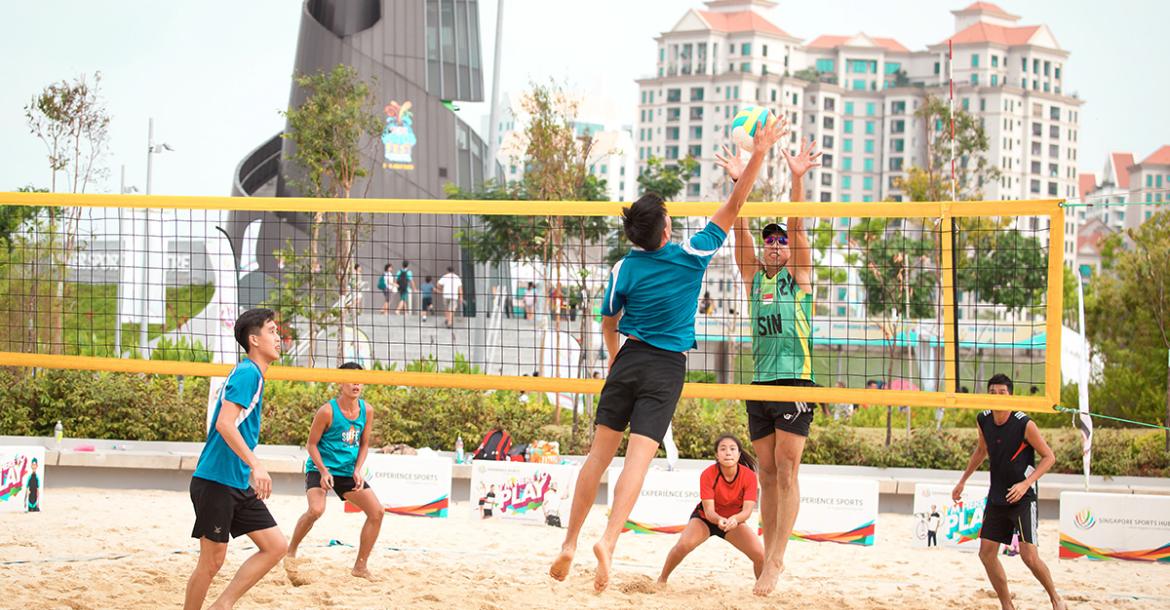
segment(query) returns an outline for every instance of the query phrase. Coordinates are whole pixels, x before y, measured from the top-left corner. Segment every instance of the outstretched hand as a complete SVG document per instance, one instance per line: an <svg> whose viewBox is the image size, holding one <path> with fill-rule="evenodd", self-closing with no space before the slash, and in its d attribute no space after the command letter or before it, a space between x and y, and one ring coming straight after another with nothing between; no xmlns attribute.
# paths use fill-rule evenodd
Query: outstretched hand
<svg viewBox="0 0 1170 610"><path fill-rule="evenodd" d="M810 136L809 140L803 141L800 152L795 156L790 154L786 149L782 148L781 152L785 158L794 177L801 177L812 168L821 166L819 159L822 153L815 151L816 145L815 136Z"/></svg>
<svg viewBox="0 0 1170 610"><path fill-rule="evenodd" d="M741 175L746 165L744 161L739 155L738 147L733 144L731 150L725 145L722 146L722 154L718 152L715 153L715 164L724 169L727 174L733 181L737 181Z"/></svg>
<svg viewBox="0 0 1170 610"><path fill-rule="evenodd" d="M753 138L753 152L762 152L767 150L783 137L787 136L790 131L787 117L782 112L775 121L766 122L764 129L757 129Z"/></svg>

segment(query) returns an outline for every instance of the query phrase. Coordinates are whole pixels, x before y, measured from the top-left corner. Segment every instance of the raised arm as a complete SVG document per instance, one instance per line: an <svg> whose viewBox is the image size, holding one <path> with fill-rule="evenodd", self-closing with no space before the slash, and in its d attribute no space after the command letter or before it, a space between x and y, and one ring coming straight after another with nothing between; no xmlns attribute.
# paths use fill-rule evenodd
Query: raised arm
<svg viewBox="0 0 1170 610"><path fill-rule="evenodd" d="M762 129L757 129L753 141L753 152L729 198L716 212L710 220L722 229L725 234L731 231L733 223L737 217L743 204L753 189L759 171L768 152L774 144L788 133L788 125L786 117L782 114L778 119L769 123Z"/></svg>
<svg viewBox="0 0 1170 610"><path fill-rule="evenodd" d="M812 255L808 235L802 217L793 216L788 219L787 231L790 239L791 256L788 263L789 271L800 288L807 293L811 293L812 263ZM781 146L781 152L785 158L792 174L791 202L804 201L803 186L803 177L811 168L820 166L819 159L821 153L815 151L815 138L811 136L808 141L802 143L800 153L794 156Z"/></svg>

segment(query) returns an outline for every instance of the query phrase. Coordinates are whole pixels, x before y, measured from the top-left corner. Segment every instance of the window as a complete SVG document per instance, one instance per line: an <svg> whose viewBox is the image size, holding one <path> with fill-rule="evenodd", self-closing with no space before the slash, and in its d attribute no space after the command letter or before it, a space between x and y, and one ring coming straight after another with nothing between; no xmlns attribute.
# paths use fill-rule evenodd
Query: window
<svg viewBox="0 0 1170 610"><path fill-rule="evenodd" d="M851 201L851 196L844 193L841 197L841 201L845 203L847 203Z"/></svg>
<svg viewBox="0 0 1170 610"><path fill-rule="evenodd" d="M865 133L869 135L874 134L874 129L875 121L866 121L865 126Z"/></svg>
<svg viewBox="0 0 1170 610"><path fill-rule="evenodd" d="M834 140L833 136L829 135L824 135L822 138L822 147L825 149L832 149L834 144Z"/></svg>
<svg viewBox="0 0 1170 610"><path fill-rule="evenodd" d="M865 142L864 149L865 153L874 153L874 139L866 139Z"/></svg>
<svg viewBox="0 0 1170 610"><path fill-rule="evenodd" d="M1050 125L1049 133L1049 137L1057 139L1059 138L1059 127L1056 125Z"/></svg>
<svg viewBox="0 0 1170 610"><path fill-rule="evenodd" d="M690 101L702 101L704 98L704 87L695 87L690 89Z"/></svg>
<svg viewBox="0 0 1170 610"><path fill-rule="evenodd" d="M681 112L680 108L676 107L668 107L667 110L667 122L678 122Z"/></svg>
<svg viewBox="0 0 1170 610"><path fill-rule="evenodd" d="M1036 179L1032 179L1030 182L1030 192L1038 195L1041 191L1040 181Z"/></svg>
<svg viewBox="0 0 1170 610"><path fill-rule="evenodd" d="M1040 60L1036 59L1033 59L1033 73L1035 74L1039 74L1040 72Z"/></svg>
<svg viewBox="0 0 1170 610"><path fill-rule="evenodd" d="M744 73L751 73L751 62L744 62L740 64L740 71Z"/></svg>
<svg viewBox="0 0 1170 610"><path fill-rule="evenodd" d="M687 187L687 195L690 197L698 197L700 194L700 185L691 183Z"/></svg>
<svg viewBox="0 0 1170 610"><path fill-rule="evenodd" d="M831 200L831 193L827 192L822 192L820 195L820 201L823 202L830 202Z"/></svg>
<svg viewBox="0 0 1170 610"><path fill-rule="evenodd" d="M667 102L681 102L681 89L676 88L672 88L667 90Z"/></svg>
<svg viewBox="0 0 1170 610"><path fill-rule="evenodd" d="M978 74L977 73L973 73L972 75L971 73L971 85L976 86L979 84Z"/></svg>
<svg viewBox="0 0 1170 610"><path fill-rule="evenodd" d="M702 126L691 126L689 134L690 139L697 140L702 140Z"/></svg>
<svg viewBox="0 0 1170 610"><path fill-rule="evenodd" d="M901 171L903 168L903 157L891 157L890 160L890 171Z"/></svg>
<svg viewBox="0 0 1170 610"><path fill-rule="evenodd" d="M874 162L873 158L865 158L863 161L864 172L874 172Z"/></svg>
<svg viewBox="0 0 1170 610"><path fill-rule="evenodd" d="M853 140L849 138L845 138L843 141L843 152L849 153L853 151L853 147L852 144Z"/></svg>
<svg viewBox="0 0 1170 610"><path fill-rule="evenodd" d="M866 116L874 116L876 109L876 104L873 102L866 102Z"/></svg>
<svg viewBox="0 0 1170 610"><path fill-rule="evenodd" d="M979 66L979 55L977 54L972 54L971 57L971 67L974 68L978 68Z"/></svg>
<svg viewBox="0 0 1170 610"><path fill-rule="evenodd" d="M1054 69L1054 76L1057 80L1061 78L1061 68L1058 64Z"/></svg>
<svg viewBox="0 0 1170 610"><path fill-rule="evenodd" d="M822 73L828 73L835 72L835 62L831 59L817 59L815 64L817 72Z"/></svg>
<svg viewBox="0 0 1170 610"><path fill-rule="evenodd" d="M844 120L844 134L853 134L853 120Z"/></svg>
<svg viewBox="0 0 1170 610"><path fill-rule="evenodd" d="M873 176L864 176L863 179L863 190L869 191L873 190Z"/></svg>
<svg viewBox="0 0 1170 610"><path fill-rule="evenodd" d="M850 101L846 101L844 105L844 114L850 116L854 114L854 102Z"/></svg>
<svg viewBox="0 0 1170 610"><path fill-rule="evenodd" d="M1041 155L1041 144L1038 142L1032 142L1031 149L1031 155Z"/></svg>
<svg viewBox="0 0 1170 610"><path fill-rule="evenodd" d="M901 153L904 152L904 140L899 138L892 140L892 148L893 152Z"/></svg>
<svg viewBox="0 0 1170 610"><path fill-rule="evenodd" d="M851 188L851 181L852 177L847 175L841 177L841 188L846 190Z"/></svg>
<svg viewBox="0 0 1170 610"><path fill-rule="evenodd" d="M852 171L853 167L852 166L852 157L843 157L842 162L842 171Z"/></svg>
<svg viewBox="0 0 1170 610"><path fill-rule="evenodd" d="M996 55L992 54L990 57L991 63L991 67L998 67L999 63L999 57Z"/></svg>
<svg viewBox="0 0 1170 610"><path fill-rule="evenodd" d="M746 56L751 55L751 47L750 43L743 43L741 49L741 55Z"/></svg>
<svg viewBox="0 0 1170 610"><path fill-rule="evenodd" d="M1059 171L1058 164L1053 163L1049 163L1048 167L1049 169L1049 177L1059 177Z"/></svg>
<svg viewBox="0 0 1170 610"><path fill-rule="evenodd" d="M936 75L940 74L940 62L935 62L934 64L933 71Z"/></svg>
<svg viewBox="0 0 1170 610"><path fill-rule="evenodd" d="M824 154L821 159L823 168L833 168L833 155L829 154Z"/></svg>
<svg viewBox="0 0 1170 610"><path fill-rule="evenodd" d="M1049 146L1049 158L1059 158L1059 148L1057 144L1053 144Z"/></svg>
<svg viewBox="0 0 1170 610"><path fill-rule="evenodd" d="M669 160L677 160L679 157L679 150L678 146L665 146L665 158Z"/></svg>
<svg viewBox="0 0 1170 610"><path fill-rule="evenodd" d="M1050 109L1050 119L1055 121L1059 121L1061 115L1059 106L1051 106Z"/></svg>
<svg viewBox="0 0 1170 610"><path fill-rule="evenodd" d="M677 141L679 138L679 127L666 127L666 141Z"/></svg>
<svg viewBox="0 0 1170 610"><path fill-rule="evenodd" d="M825 97L824 100L824 111L835 111L835 98Z"/></svg>
<svg viewBox="0 0 1170 610"><path fill-rule="evenodd" d="M1056 196L1058 193L1058 186L1056 182L1048 182L1048 195L1052 196Z"/></svg>
<svg viewBox="0 0 1170 610"><path fill-rule="evenodd" d="M1028 68L1028 61L1026 57L1022 58L1021 59L1021 70L1025 72L1026 72Z"/></svg>
<svg viewBox="0 0 1170 610"><path fill-rule="evenodd" d="M701 145L690 145L688 148L688 156L698 158L702 156L701 151Z"/></svg>
<svg viewBox="0 0 1170 610"><path fill-rule="evenodd" d="M1042 128L1042 124L1038 122L1032 122L1032 135L1038 137L1042 136L1043 131Z"/></svg>
<svg viewBox="0 0 1170 610"><path fill-rule="evenodd" d="M690 108L689 116L690 120L694 121L701 120L704 114L704 110L702 106L694 106Z"/></svg>
<svg viewBox="0 0 1170 610"><path fill-rule="evenodd" d="M854 79L852 82L852 90L858 91L862 91L866 90L866 81L862 79Z"/></svg>
<svg viewBox="0 0 1170 610"><path fill-rule="evenodd" d="M1036 174L1041 174L1041 161L1031 161L1031 173Z"/></svg>
<svg viewBox="0 0 1170 610"><path fill-rule="evenodd" d="M990 78L990 83L992 87L998 86L998 75L992 74Z"/></svg>
<svg viewBox="0 0 1170 610"><path fill-rule="evenodd" d="M762 45L762 56L767 58L768 54L768 48L766 44Z"/></svg>
<svg viewBox="0 0 1170 610"><path fill-rule="evenodd" d="M905 101L895 101L891 103L891 114L900 115L905 113L906 105Z"/></svg>
<svg viewBox="0 0 1170 610"><path fill-rule="evenodd" d="M835 125L835 121L833 117L825 116L823 119L823 129L834 129Z"/></svg>
<svg viewBox="0 0 1170 610"><path fill-rule="evenodd" d="M1045 76L1049 76L1050 74L1051 62L1049 61L1044 61L1043 68L1043 72Z"/></svg>
<svg viewBox="0 0 1170 610"><path fill-rule="evenodd" d="M821 177L821 186L827 186L832 187L832 175L827 172L822 172Z"/></svg>

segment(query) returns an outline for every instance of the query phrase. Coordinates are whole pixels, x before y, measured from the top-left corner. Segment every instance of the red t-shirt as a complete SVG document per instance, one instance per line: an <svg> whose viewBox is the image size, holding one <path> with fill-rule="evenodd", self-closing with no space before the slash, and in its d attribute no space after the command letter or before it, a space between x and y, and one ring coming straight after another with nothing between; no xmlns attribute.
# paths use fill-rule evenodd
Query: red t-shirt
<svg viewBox="0 0 1170 610"><path fill-rule="evenodd" d="M715 512L721 516L726 518L737 514L743 510L744 501L758 501L758 484L756 474L750 469L739 464L734 479L730 482L722 476L719 464L715 463L703 471L700 477L700 500L714 500Z"/></svg>

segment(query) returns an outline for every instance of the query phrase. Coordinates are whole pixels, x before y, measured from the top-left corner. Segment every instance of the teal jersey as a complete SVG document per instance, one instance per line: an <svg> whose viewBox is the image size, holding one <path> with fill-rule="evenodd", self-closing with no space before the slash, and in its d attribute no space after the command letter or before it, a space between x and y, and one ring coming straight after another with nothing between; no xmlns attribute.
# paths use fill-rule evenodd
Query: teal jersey
<svg viewBox="0 0 1170 610"><path fill-rule="evenodd" d="M317 447L323 463L329 473L335 476L353 476L363 434L366 424L366 403L359 398L359 412L356 419L347 419L335 398L330 403L332 410L332 422L319 439ZM310 472L319 471L311 458L307 460L306 470Z"/></svg>

